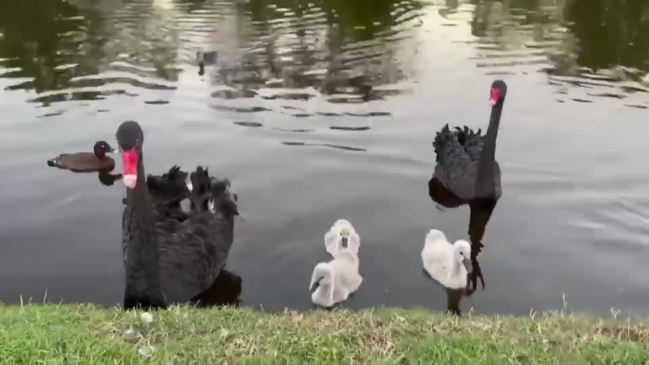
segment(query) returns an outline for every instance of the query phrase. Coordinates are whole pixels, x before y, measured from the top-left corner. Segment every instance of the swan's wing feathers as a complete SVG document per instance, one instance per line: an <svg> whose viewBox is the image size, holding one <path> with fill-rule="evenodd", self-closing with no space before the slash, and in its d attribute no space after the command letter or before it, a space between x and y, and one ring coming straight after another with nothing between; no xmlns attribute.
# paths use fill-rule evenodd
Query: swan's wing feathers
<svg viewBox="0 0 649 365"><path fill-rule="evenodd" d="M181 176L184 178L185 177L181 175L186 175L186 173L181 171L179 165L173 165L170 169L168 173L169 178L172 179L180 175Z"/></svg>
<svg viewBox="0 0 649 365"><path fill-rule="evenodd" d="M208 253L204 240L190 232L181 232L165 236L160 243L161 274L164 292L170 302L186 302L208 288L217 277L210 266L211 262L207 259Z"/></svg>
<svg viewBox="0 0 649 365"><path fill-rule="evenodd" d="M462 127L455 127L452 132L445 126L440 133L438 132L434 143L436 155L437 164L435 168L435 177L448 189L452 191L460 198L470 198L474 192L477 173L477 167L484 143L484 138L479 128L476 132L466 125Z"/></svg>
<svg viewBox="0 0 649 365"><path fill-rule="evenodd" d="M223 192L231 186L231 182L227 178L222 180L212 177L210 183L210 187L213 193L221 193Z"/></svg>
<svg viewBox="0 0 649 365"><path fill-rule="evenodd" d="M447 168L450 168L452 164L458 163L462 164L470 160L467 152L460 143L455 132L442 132L438 134L435 140L435 146L436 160L438 164L441 164Z"/></svg>
<svg viewBox="0 0 649 365"><path fill-rule="evenodd" d="M166 232L160 235L160 245L162 280L165 286L165 293L173 302L185 302L209 288L217 277L226 263L233 240L233 226L227 222L221 220L209 221L209 225L200 224L197 219L189 219L181 224L178 230L173 233Z"/></svg>
<svg viewBox="0 0 649 365"><path fill-rule="evenodd" d="M178 209L178 202L187 197L187 193L185 181L188 174L180 169L181 168L177 165L172 166L168 172L160 176L152 175L148 175L146 182L150 196L152 197L153 203L156 207L161 205L167 208Z"/></svg>
<svg viewBox="0 0 649 365"><path fill-rule="evenodd" d="M231 183L228 178L221 180L215 178L211 178L209 204L210 208L211 213L217 213L227 217L238 215L238 203L237 205L238 196L230 191Z"/></svg>
<svg viewBox="0 0 649 365"><path fill-rule="evenodd" d="M462 137L464 149L465 149L468 156L474 161L479 160L482 150L484 143L484 137L481 133L481 129L474 131L469 128L465 126Z"/></svg>
<svg viewBox="0 0 649 365"><path fill-rule="evenodd" d="M208 169L203 167L199 165L194 172L190 173L190 179L194 188L192 192L198 196L201 196L209 191L210 185L210 177L208 171Z"/></svg>
<svg viewBox="0 0 649 365"><path fill-rule="evenodd" d="M456 138L460 145L464 148L466 152L472 160L478 159L483 145L484 138L481 134L481 129L474 131L466 125L462 127L456 126L453 132Z"/></svg>
<svg viewBox="0 0 649 365"><path fill-rule="evenodd" d="M176 218L177 217L169 216L171 217L166 217L155 224L160 231L171 234L177 232L180 228L181 220Z"/></svg>
<svg viewBox="0 0 649 365"><path fill-rule="evenodd" d="M170 183L179 181L182 182L186 178L187 174L186 172L182 171L178 165L175 165L170 168L168 172L158 176L149 174L147 178L147 183L149 183L149 180L153 180L154 183L161 184Z"/></svg>
<svg viewBox="0 0 649 365"><path fill-rule="evenodd" d="M450 129L448 124L446 124L441 131L437 132L433 145L436 156L436 162L440 164L446 164L462 155L466 155L466 151L463 146L458 137L462 131L458 126L453 131Z"/></svg>
<svg viewBox="0 0 649 365"><path fill-rule="evenodd" d="M236 202L229 190L230 183L228 179L220 180L209 176L208 170L200 166L190 174L194 188L192 194L200 208L190 212L184 221L180 221L176 224L165 221L158 222L159 239L161 250L163 281L169 283L165 290L165 294L175 300L186 301L199 294L210 287L226 263L233 242L234 218L236 211Z"/></svg>

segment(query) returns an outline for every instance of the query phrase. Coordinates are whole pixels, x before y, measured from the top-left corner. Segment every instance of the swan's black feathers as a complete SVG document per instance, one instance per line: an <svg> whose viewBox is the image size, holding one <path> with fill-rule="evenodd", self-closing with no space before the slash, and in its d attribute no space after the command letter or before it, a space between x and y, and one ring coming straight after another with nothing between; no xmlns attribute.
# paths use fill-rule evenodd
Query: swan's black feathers
<svg viewBox="0 0 649 365"><path fill-rule="evenodd" d="M446 127L436 136L435 143L436 160L437 164L435 168L435 175L444 186L456 186L464 181L469 181L473 180L466 174L472 174L475 167L466 151L457 138L456 133L452 132Z"/></svg>
<svg viewBox="0 0 649 365"><path fill-rule="evenodd" d="M474 195L479 163L486 135L483 135L481 129L475 131L467 126L461 127L457 126L451 129L448 123L437 132L433 144L434 150L436 157L435 177L445 186L450 188L455 194L461 197L469 197ZM495 168L499 171L496 161ZM497 177L499 185L499 174Z"/></svg>
<svg viewBox="0 0 649 365"><path fill-rule="evenodd" d="M436 162L444 164L449 163L465 155L468 156L467 152L460 140L459 134L457 130L451 131L447 122L440 132L437 132L436 137L433 143L434 149L436 156ZM461 139L464 140L469 134L462 133Z"/></svg>
<svg viewBox="0 0 649 365"><path fill-rule="evenodd" d="M228 179L220 180L213 177L210 184L210 194L208 204L211 200L214 209L228 214L239 215L237 202L238 197L230 191L231 182Z"/></svg>
<svg viewBox="0 0 649 365"><path fill-rule="evenodd" d="M203 168L202 166L198 166L195 171L190 174L190 179L192 183L193 187L192 193L198 196L202 196L204 194L208 193L210 188L210 178L209 173L207 168Z"/></svg>
<svg viewBox="0 0 649 365"><path fill-rule="evenodd" d="M181 170L179 166L175 165L167 172L160 176L148 175L146 183L150 194L155 197L161 200L169 199L180 196L185 188L185 180L187 176L187 173Z"/></svg>
<svg viewBox="0 0 649 365"><path fill-rule="evenodd" d="M158 225L162 278L164 292L170 302L184 302L206 289L212 284L225 264L233 241L234 215L236 215L236 203L230 198L231 194L229 190L230 183L226 180L222 181L210 176L206 168L199 166L194 172L190 173L193 189L191 193L186 190L185 194L191 195L195 205L186 220L172 224L167 220ZM173 234L169 234L169 228L174 228ZM213 205L208 204L213 200Z"/></svg>
<svg viewBox="0 0 649 365"><path fill-rule="evenodd" d="M210 287L217 277L225 264L233 241L234 217L236 213L236 202L232 201L229 189L231 183L227 180L220 180L210 176L207 169L200 166L188 174L175 165L166 173L160 176L148 175L147 182L155 225L155 233L158 238L160 258L161 284L168 303L184 303ZM189 213L181 211L178 202L187 198L193 203ZM189 174L193 188L191 192L187 188L186 179ZM213 201L213 211L209 210L209 201ZM124 253L126 253L126 242L124 242ZM129 230L138 228L131 226Z"/></svg>
<svg viewBox="0 0 649 365"><path fill-rule="evenodd" d="M181 170L179 166L173 165L168 172L158 176L149 174L146 181L148 190L154 204L160 213L164 210L165 214L173 214L182 213L180 210L180 201L186 197L187 190L185 180L189 174ZM183 217L183 214L179 214L177 218Z"/></svg>
<svg viewBox="0 0 649 365"><path fill-rule="evenodd" d="M479 160L482 149L484 142L484 136L481 135L481 129L479 129L475 132L467 126L464 126L464 128L456 127L456 137L465 150L467 154L471 160L475 161Z"/></svg>
<svg viewBox="0 0 649 365"><path fill-rule="evenodd" d="M466 125L463 127L456 126L452 131L447 123L441 131L436 133L436 137L433 143L435 154L436 152L436 162L440 162L441 157L443 160L445 154L440 152L449 148L454 148L458 150L454 152L460 154L464 153L472 160L476 161L480 158L480 154L484 143L484 137L481 133L481 129L474 131Z"/></svg>

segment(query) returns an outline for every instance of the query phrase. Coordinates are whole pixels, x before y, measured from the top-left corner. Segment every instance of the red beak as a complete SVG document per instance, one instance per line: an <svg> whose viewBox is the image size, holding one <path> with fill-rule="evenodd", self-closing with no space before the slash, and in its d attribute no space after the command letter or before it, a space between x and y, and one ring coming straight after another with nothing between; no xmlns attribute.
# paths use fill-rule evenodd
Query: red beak
<svg viewBox="0 0 649 365"><path fill-rule="evenodd" d="M492 88L490 92L490 97L489 101L490 105L494 106L499 101L500 97L500 90L497 88Z"/></svg>
<svg viewBox="0 0 649 365"><path fill-rule="evenodd" d="M132 189L136 187L137 181L137 174L138 156L136 146L129 150L125 150L120 147L120 153L122 157L123 165L123 175L122 180L125 186Z"/></svg>

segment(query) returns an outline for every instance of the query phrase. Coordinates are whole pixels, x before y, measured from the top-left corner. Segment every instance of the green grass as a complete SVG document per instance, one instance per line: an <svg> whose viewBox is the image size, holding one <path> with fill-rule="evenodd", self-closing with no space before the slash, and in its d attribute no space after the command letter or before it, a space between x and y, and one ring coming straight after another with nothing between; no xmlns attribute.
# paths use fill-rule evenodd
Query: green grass
<svg viewBox="0 0 649 365"><path fill-rule="evenodd" d="M218 309L204 310L179 307L153 313L153 323L143 323L139 312L126 312L87 305L29 305L23 306L0 306L0 364L134 364L143 363L166 364L220 364L224 363L261 364L344 364L358 363L389 364L638 364L649 365L649 324L645 322L604 320L556 313L522 317L494 316L467 316L459 318L417 310L388 309L357 311L324 311L269 313L244 309Z"/></svg>

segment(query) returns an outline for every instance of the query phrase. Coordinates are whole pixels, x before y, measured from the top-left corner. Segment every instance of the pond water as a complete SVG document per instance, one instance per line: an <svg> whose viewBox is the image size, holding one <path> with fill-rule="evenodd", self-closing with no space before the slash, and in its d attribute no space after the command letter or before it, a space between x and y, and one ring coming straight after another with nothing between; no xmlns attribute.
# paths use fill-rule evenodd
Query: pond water
<svg viewBox="0 0 649 365"><path fill-rule="evenodd" d="M94 302L109 305L122 303L123 275L120 246L123 184L102 185L96 174L79 174L48 167L45 160L63 152L89 151L97 139L114 140L115 129L123 120L136 119L146 131L146 172L161 173L175 163L187 168L206 163L216 175L230 177L247 220L237 220L236 236L227 267L242 279L241 305L270 309L311 309L308 285L312 266L326 258L322 235L338 217L349 218L361 235L360 270L365 280L360 290L344 307L396 306L445 310L446 293L422 274L420 256L427 230L438 227L452 240L468 237L469 207L445 208L430 199L428 185L436 161L431 142L444 123L486 128L489 116L489 84L500 77L510 85L495 153L502 169L503 194L486 226L479 259L487 286L462 300L463 312L527 314L531 310L569 308L608 316L612 307L631 314L649 314L649 143L649 3L645 1L567 0L441 1L335 0L153 1L25 0L0 2L0 214L0 301ZM194 57L198 50L218 52L217 60L200 74Z"/></svg>

